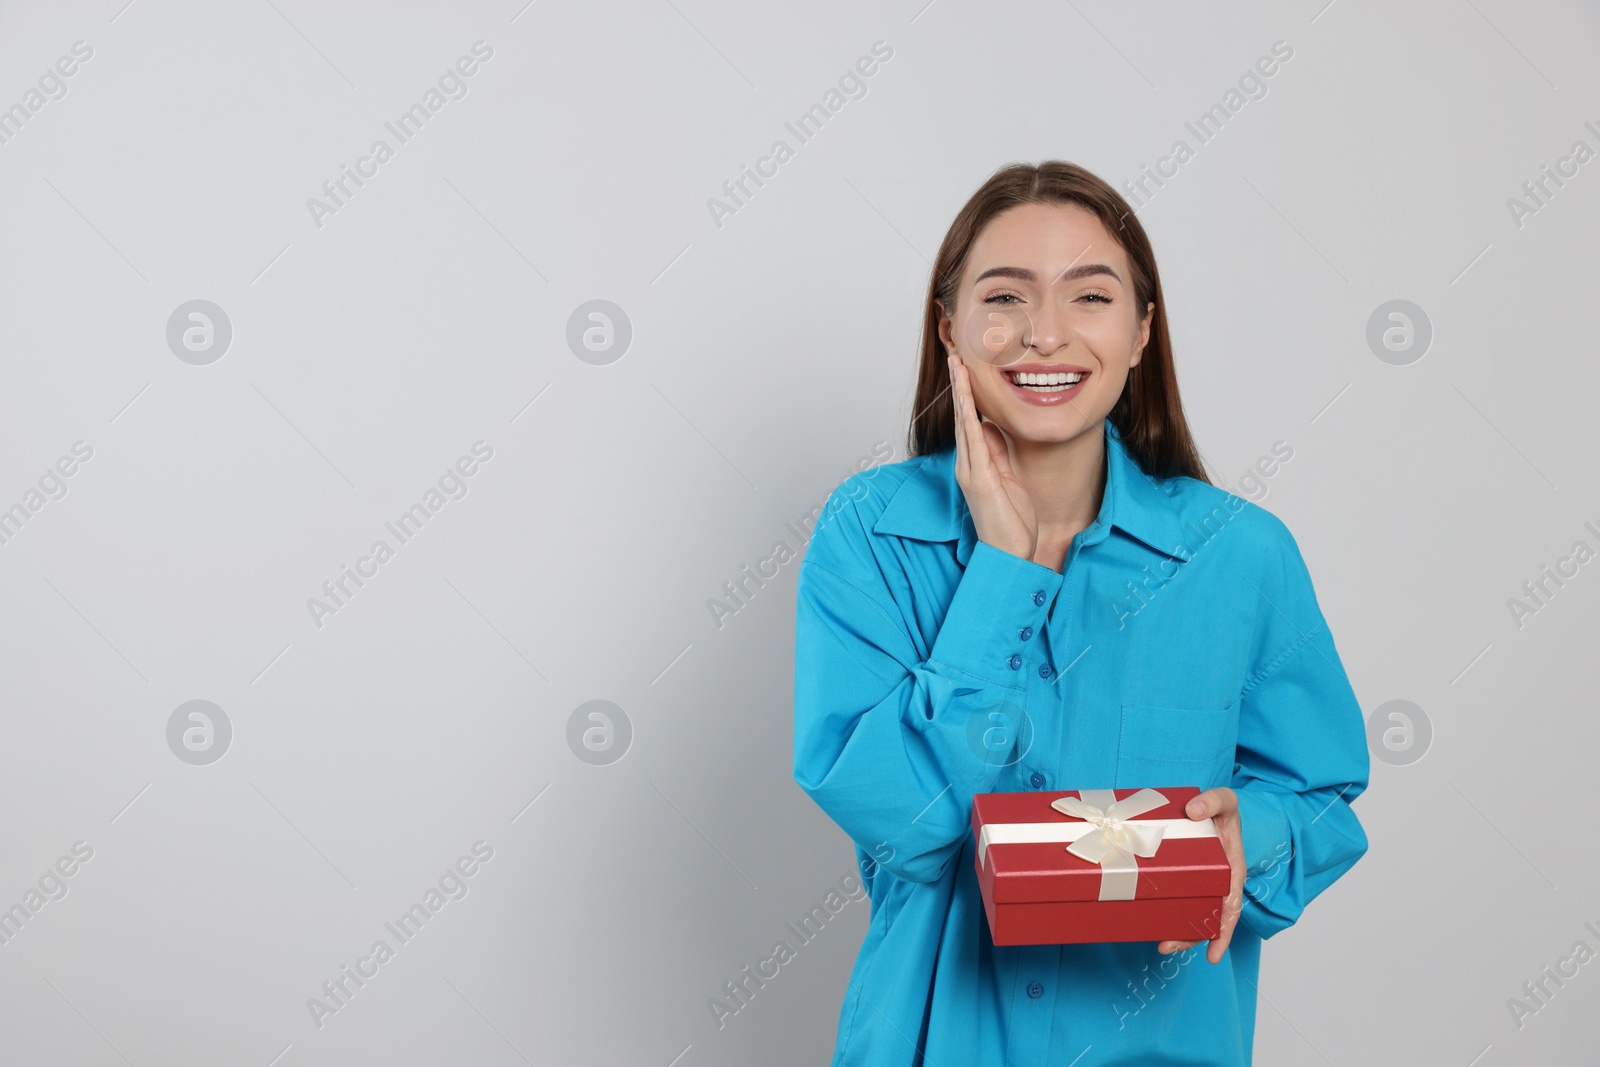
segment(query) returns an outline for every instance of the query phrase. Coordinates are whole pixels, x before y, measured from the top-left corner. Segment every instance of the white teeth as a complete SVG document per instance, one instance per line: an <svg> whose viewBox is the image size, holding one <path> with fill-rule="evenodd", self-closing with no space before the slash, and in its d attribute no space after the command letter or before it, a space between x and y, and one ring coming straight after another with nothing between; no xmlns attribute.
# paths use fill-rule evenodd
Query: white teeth
<svg viewBox="0 0 1600 1067"><path fill-rule="evenodd" d="M1042 386L1075 384L1082 380L1083 375L1078 373L1054 373L1048 374L1026 373L1014 373L1011 377L1016 384L1023 385L1037 385Z"/></svg>

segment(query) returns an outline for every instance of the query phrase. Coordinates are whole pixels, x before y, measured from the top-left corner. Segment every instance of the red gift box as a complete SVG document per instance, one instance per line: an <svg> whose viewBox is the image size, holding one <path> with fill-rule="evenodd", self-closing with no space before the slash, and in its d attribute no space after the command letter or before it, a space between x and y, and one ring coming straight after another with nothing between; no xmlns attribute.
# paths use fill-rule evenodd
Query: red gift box
<svg viewBox="0 0 1600 1067"><path fill-rule="evenodd" d="M1218 933L1222 904L1231 884L1231 868L1212 820L1189 820L1183 807L1200 792L1192 786L1137 789L975 794L972 813L976 871L994 945L1008 945L1208 939ZM1074 852L1104 855L1099 862Z"/></svg>

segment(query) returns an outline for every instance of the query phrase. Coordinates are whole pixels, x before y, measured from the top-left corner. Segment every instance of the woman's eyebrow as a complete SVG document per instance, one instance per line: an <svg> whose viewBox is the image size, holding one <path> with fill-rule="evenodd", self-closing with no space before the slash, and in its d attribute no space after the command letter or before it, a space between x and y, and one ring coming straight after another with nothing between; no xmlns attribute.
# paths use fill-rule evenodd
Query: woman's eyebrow
<svg viewBox="0 0 1600 1067"><path fill-rule="evenodd" d="M1092 275L1108 275L1120 284L1122 280L1115 270L1104 264L1085 264L1071 267L1064 271L1058 279L1069 281ZM974 284L993 276L1013 278L1022 281L1033 282L1037 281L1037 275L1031 269L1018 267L1000 266L985 271L975 279Z"/></svg>

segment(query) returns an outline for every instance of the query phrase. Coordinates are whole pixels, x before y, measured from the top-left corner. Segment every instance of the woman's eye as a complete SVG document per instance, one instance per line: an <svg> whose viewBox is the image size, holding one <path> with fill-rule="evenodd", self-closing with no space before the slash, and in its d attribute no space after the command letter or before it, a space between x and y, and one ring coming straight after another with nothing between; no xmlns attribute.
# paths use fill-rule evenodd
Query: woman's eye
<svg viewBox="0 0 1600 1067"><path fill-rule="evenodd" d="M1016 294L1008 293L998 293L988 296L983 302L987 304L993 304L997 303L1010 304L1020 302L1020 298ZM1079 297L1079 301L1086 301L1110 304L1113 300L1108 294L1097 292L1091 292Z"/></svg>

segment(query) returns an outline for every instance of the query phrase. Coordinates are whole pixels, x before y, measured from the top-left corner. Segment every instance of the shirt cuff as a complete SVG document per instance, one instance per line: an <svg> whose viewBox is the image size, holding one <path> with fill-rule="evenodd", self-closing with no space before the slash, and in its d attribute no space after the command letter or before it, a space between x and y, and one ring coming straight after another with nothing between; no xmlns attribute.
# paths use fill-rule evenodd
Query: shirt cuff
<svg viewBox="0 0 1600 1067"><path fill-rule="evenodd" d="M1024 667L1042 660L1040 629L1063 580L1063 574L978 540L930 652L930 659L996 685L1019 689L1025 685Z"/></svg>
<svg viewBox="0 0 1600 1067"><path fill-rule="evenodd" d="M1235 792L1238 799L1240 829L1246 867L1246 877L1272 879L1277 876L1276 867L1289 861L1292 853L1291 826L1281 803L1276 797L1259 790L1239 787Z"/></svg>

